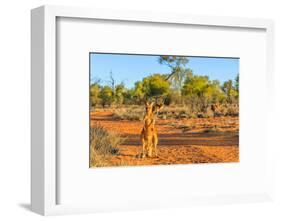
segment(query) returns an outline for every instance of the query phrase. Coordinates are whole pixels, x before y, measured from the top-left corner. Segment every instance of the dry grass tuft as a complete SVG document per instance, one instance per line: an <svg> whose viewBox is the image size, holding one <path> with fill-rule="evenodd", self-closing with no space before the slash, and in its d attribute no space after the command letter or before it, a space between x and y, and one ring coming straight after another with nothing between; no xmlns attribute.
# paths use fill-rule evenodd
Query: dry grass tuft
<svg viewBox="0 0 281 221"><path fill-rule="evenodd" d="M141 121L144 115L144 109L142 106L141 108L137 106L135 107L127 107L115 109L113 115L115 119L122 120L134 120Z"/></svg>
<svg viewBox="0 0 281 221"><path fill-rule="evenodd" d="M115 133L110 132L103 128L102 126L97 125L90 129L90 166L100 167L101 166L106 166L103 160L106 156L117 155L118 155L118 146L124 142L125 138L124 138L119 135Z"/></svg>
<svg viewBox="0 0 281 221"><path fill-rule="evenodd" d="M157 115L159 119L167 120L168 119L175 119L177 120L195 118L210 118L216 116L216 117L223 116L238 116L239 110L239 109L238 105L233 104L229 104L227 105L221 105L219 109L215 111L212 111L210 107L207 108L205 112L195 111L191 111L191 110L188 106L182 105L184 106L165 106L163 110L160 111ZM126 106L113 109L113 115L116 120L126 120L139 121L143 119L144 113L145 112L143 106L132 105L130 106Z"/></svg>

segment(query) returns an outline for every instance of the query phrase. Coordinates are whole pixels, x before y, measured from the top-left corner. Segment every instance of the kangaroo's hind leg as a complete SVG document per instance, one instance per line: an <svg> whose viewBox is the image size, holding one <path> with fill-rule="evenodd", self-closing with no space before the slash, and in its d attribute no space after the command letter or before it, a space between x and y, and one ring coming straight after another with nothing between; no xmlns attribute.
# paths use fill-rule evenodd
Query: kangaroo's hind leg
<svg viewBox="0 0 281 221"><path fill-rule="evenodd" d="M144 158L145 158L146 154L146 143L143 133L141 136L142 150L141 157Z"/></svg>
<svg viewBox="0 0 281 221"><path fill-rule="evenodd" d="M158 157L158 152L157 148L158 142L158 135L156 134L154 134L153 139L153 147L155 156Z"/></svg>
<svg viewBox="0 0 281 221"><path fill-rule="evenodd" d="M153 145L152 141L153 137L149 137L147 140L147 147L148 157L152 157L152 153Z"/></svg>

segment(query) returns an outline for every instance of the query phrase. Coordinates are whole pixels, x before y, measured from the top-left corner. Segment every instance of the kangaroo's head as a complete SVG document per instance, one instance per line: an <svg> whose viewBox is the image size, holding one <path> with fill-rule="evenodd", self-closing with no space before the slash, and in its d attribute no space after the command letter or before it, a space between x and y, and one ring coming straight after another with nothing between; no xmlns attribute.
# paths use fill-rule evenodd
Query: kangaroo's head
<svg viewBox="0 0 281 221"><path fill-rule="evenodd" d="M154 104L154 102L146 102L145 106L146 110L146 114L149 115L153 114Z"/></svg>
<svg viewBox="0 0 281 221"><path fill-rule="evenodd" d="M146 102L146 114L148 115L152 115L159 112L164 106L163 104L156 104L153 102Z"/></svg>

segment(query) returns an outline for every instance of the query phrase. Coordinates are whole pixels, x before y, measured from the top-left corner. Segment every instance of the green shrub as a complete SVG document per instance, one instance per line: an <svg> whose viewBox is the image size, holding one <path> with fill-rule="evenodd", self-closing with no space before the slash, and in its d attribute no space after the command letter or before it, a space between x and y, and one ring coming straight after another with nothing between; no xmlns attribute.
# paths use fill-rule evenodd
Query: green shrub
<svg viewBox="0 0 281 221"><path fill-rule="evenodd" d="M112 89L108 86L104 86L101 90L99 94L99 98L101 99L101 103L104 108L106 105L111 106L112 103L114 99L113 98L113 93Z"/></svg>
<svg viewBox="0 0 281 221"><path fill-rule="evenodd" d="M165 96L168 94L170 86L170 84L169 82L165 80L164 76L160 74L154 74L152 75L147 77L143 79L142 84L142 90L144 94L148 97L158 97Z"/></svg>

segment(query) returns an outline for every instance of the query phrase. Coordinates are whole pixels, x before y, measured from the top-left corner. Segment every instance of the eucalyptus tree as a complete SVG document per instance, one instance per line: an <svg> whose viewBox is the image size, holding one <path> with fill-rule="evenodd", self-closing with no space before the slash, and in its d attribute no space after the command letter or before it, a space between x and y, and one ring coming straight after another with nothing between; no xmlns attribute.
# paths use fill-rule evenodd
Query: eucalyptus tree
<svg viewBox="0 0 281 221"><path fill-rule="evenodd" d="M191 69L187 69L186 66L186 65L188 62L189 61L187 57L183 56L169 56L163 55L165 56L159 56L158 61L161 64L168 66L170 69L170 73L168 74L167 75L165 79L166 81L170 81L175 89L180 90L189 72L191 72Z"/></svg>

